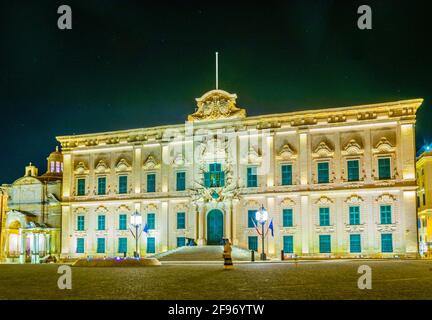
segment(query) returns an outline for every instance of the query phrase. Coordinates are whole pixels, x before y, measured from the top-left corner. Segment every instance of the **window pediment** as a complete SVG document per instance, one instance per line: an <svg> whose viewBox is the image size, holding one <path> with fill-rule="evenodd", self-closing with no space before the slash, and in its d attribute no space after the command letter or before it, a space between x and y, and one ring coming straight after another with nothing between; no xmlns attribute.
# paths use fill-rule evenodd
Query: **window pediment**
<svg viewBox="0 0 432 320"><path fill-rule="evenodd" d="M253 147L251 146L246 154L242 159L241 163L244 164L254 164L258 165L261 164L262 160L262 157L259 151L258 151Z"/></svg>
<svg viewBox="0 0 432 320"><path fill-rule="evenodd" d="M396 201L396 197L394 195L387 193L385 193L376 198L376 202L381 203L386 203L390 204Z"/></svg>
<svg viewBox="0 0 432 320"><path fill-rule="evenodd" d="M110 168L108 166L105 162L104 160L100 160L96 166L95 171L97 173L101 173L99 174L106 173L110 172Z"/></svg>
<svg viewBox="0 0 432 320"><path fill-rule="evenodd" d="M351 204L359 204L364 201L363 198L360 197L356 195L352 195L348 197L345 201L346 203Z"/></svg>
<svg viewBox="0 0 432 320"><path fill-rule="evenodd" d="M89 169L87 167L84 162L82 162L82 161L78 163L75 167L74 173L77 174L87 174L89 173Z"/></svg>
<svg viewBox="0 0 432 320"><path fill-rule="evenodd" d="M295 159L297 156L289 144L284 144L286 145L283 145L277 156L277 159L280 160L288 160Z"/></svg>
<svg viewBox="0 0 432 320"><path fill-rule="evenodd" d="M158 209L158 206L157 205L153 203L150 203L144 207L144 211L148 212L152 212L156 213Z"/></svg>
<svg viewBox="0 0 432 320"><path fill-rule="evenodd" d="M287 197L283 199L280 203L281 206L284 207L291 207L295 205L294 199L293 201L291 198Z"/></svg>
<svg viewBox="0 0 432 320"><path fill-rule="evenodd" d="M95 212L100 213L107 214L109 211L107 207L103 205L101 205L97 207L95 211Z"/></svg>
<svg viewBox="0 0 432 320"><path fill-rule="evenodd" d="M130 207L129 207L126 205L120 205L117 209L116 211L119 212L131 212Z"/></svg>
<svg viewBox="0 0 432 320"><path fill-rule="evenodd" d="M186 159L183 153L179 153L177 154L176 154L172 161L172 165L177 167L181 167L184 166L189 165L189 163Z"/></svg>
<svg viewBox="0 0 432 320"><path fill-rule="evenodd" d="M348 143L344 148L344 149L342 152L343 155L356 155L363 154L363 150L361 146L357 142L357 141L353 139L348 142Z"/></svg>
<svg viewBox="0 0 432 320"><path fill-rule="evenodd" d="M386 137L382 137L373 150L374 153L391 153L395 151L395 149L394 147L389 141Z"/></svg>
<svg viewBox="0 0 432 320"><path fill-rule="evenodd" d="M315 203L315 204L322 205L329 205L333 203L333 202L329 197L325 196L321 196Z"/></svg>
<svg viewBox="0 0 432 320"><path fill-rule="evenodd" d="M313 157L318 158L331 157L334 155L334 151L328 146L326 142L322 141L323 142L320 142L316 149L314 151L312 155Z"/></svg>
<svg viewBox="0 0 432 320"><path fill-rule="evenodd" d="M147 170L157 169L160 168L160 164L153 155L149 155L144 163L143 168Z"/></svg>
<svg viewBox="0 0 432 320"><path fill-rule="evenodd" d="M131 171L132 168L130 164L123 158L121 159L120 159L115 168L116 172L124 172Z"/></svg>

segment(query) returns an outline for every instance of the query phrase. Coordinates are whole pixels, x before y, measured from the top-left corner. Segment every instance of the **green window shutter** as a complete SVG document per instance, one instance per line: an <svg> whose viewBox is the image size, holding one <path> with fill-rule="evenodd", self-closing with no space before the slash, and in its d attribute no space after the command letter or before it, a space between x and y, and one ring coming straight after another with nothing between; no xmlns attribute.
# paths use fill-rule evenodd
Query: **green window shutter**
<svg viewBox="0 0 432 320"><path fill-rule="evenodd" d="M98 180L98 195L105 195L106 193L106 177L99 177Z"/></svg>
<svg viewBox="0 0 432 320"><path fill-rule="evenodd" d="M283 227L292 227L293 225L293 211L290 207L289 209L283 209Z"/></svg>
<svg viewBox="0 0 432 320"><path fill-rule="evenodd" d="M257 210L248 210L248 228L254 228L254 221L256 226L257 225L256 214Z"/></svg>
<svg viewBox="0 0 432 320"><path fill-rule="evenodd" d="M392 234L381 234L381 242L382 252L384 253L388 253L393 252L393 239Z"/></svg>
<svg viewBox="0 0 432 320"><path fill-rule="evenodd" d="M153 213L148 213L147 216L147 225L149 230L154 230L155 228L155 214Z"/></svg>
<svg viewBox="0 0 432 320"><path fill-rule="evenodd" d="M349 209L349 217L350 225L359 225L360 223L360 207L358 206L350 206Z"/></svg>
<svg viewBox="0 0 432 320"><path fill-rule="evenodd" d="M155 238L153 237L148 237L147 240L147 253L155 253Z"/></svg>
<svg viewBox="0 0 432 320"><path fill-rule="evenodd" d="M247 170L247 187L257 187L257 174L256 167L248 167Z"/></svg>
<svg viewBox="0 0 432 320"><path fill-rule="evenodd" d="M122 237L118 239L118 253L127 253L128 249L127 251L127 239L126 237Z"/></svg>
<svg viewBox="0 0 432 320"><path fill-rule="evenodd" d="M248 246L249 250L258 251L258 237L256 236L249 236L248 239Z"/></svg>
<svg viewBox="0 0 432 320"><path fill-rule="evenodd" d="M85 179L83 178L79 178L77 181L77 195L80 196L81 196L85 195Z"/></svg>
<svg viewBox="0 0 432 320"><path fill-rule="evenodd" d="M105 253L105 238L97 238L97 253Z"/></svg>
<svg viewBox="0 0 432 320"><path fill-rule="evenodd" d="M77 238L76 245L76 253L84 253L84 238Z"/></svg>
<svg viewBox="0 0 432 320"><path fill-rule="evenodd" d="M105 230L105 215L99 215L98 218L98 230Z"/></svg>
<svg viewBox="0 0 432 320"><path fill-rule="evenodd" d="M77 230L80 231L84 231L85 227L85 220L84 216L77 216Z"/></svg>
<svg viewBox="0 0 432 320"><path fill-rule="evenodd" d="M176 175L176 190L179 191L184 191L186 189L185 184L185 172L177 172Z"/></svg>
<svg viewBox="0 0 432 320"><path fill-rule="evenodd" d="M359 181L359 160L349 160L347 161L348 173L348 181Z"/></svg>
<svg viewBox="0 0 432 320"><path fill-rule="evenodd" d="M125 214L120 214L119 217L119 230L127 230L127 215Z"/></svg>
<svg viewBox="0 0 432 320"><path fill-rule="evenodd" d="M178 212L177 215L177 229L185 229L185 212Z"/></svg>
<svg viewBox="0 0 432 320"><path fill-rule="evenodd" d="M380 180L391 179L390 159L391 158L381 158L379 159L378 160L378 172L379 178Z"/></svg>
<svg viewBox="0 0 432 320"><path fill-rule="evenodd" d="M320 162L317 164L318 168L318 183L329 183L329 163L327 162Z"/></svg>
<svg viewBox="0 0 432 320"><path fill-rule="evenodd" d="M282 185L292 185L292 165L282 165L281 169L282 179Z"/></svg>
<svg viewBox="0 0 432 320"><path fill-rule="evenodd" d="M331 236L329 235L320 235L319 238L319 247L320 253L331 253Z"/></svg>
<svg viewBox="0 0 432 320"><path fill-rule="evenodd" d="M351 234L350 237L350 252L353 253L360 253L361 251L361 235L359 234Z"/></svg>
<svg viewBox="0 0 432 320"><path fill-rule="evenodd" d="M181 247L185 246L186 242L186 238L184 237L177 237L177 247Z"/></svg>
<svg viewBox="0 0 432 320"><path fill-rule="evenodd" d="M156 178L155 174L147 174L147 192L155 192L156 190Z"/></svg>
<svg viewBox="0 0 432 320"><path fill-rule="evenodd" d="M320 226L329 226L330 224L330 208L326 207L322 207L324 208L319 208L319 216Z"/></svg>
<svg viewBox="0 0 432 320"><path fill-rule="evenodd" d="M127 176L119 176L119 193L122 194L126 194L127 192Z"/></svg>
<svg viewBox="0 0 432 320"><path fill-rule="evenodd" d="M294 252L293 241L293 236L291 235L287 235L289 236L283 236L283 249L284 253L292 253Z"/></svg>
<svg viewBox="0 0 432 320"><path fill-rule="evenodd" d="M391 206L389 205L383 205L381 206L380 207L380 220L381 224L390 224L392 223L392 219L391 214L392 213Z"/></svg>

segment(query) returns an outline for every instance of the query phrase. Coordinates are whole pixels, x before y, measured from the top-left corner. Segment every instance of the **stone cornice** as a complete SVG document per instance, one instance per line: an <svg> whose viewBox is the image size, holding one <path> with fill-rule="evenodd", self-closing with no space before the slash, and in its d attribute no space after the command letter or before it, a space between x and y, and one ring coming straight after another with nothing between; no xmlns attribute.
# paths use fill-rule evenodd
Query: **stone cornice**
<svg viewBox="0 0 432 320"><path fill-rule="evenodd" d="M356 123L363 122L367 123L372 121L379 122L387 120L411 121L415 122L415 115L417 110L421 105L424 99L413 99L393 102L334 108L312 110L247 117L240 119L219 119L211 121L197 122L193 124L194 129L202 128L223 127L233 127L235 131L244 130L252 128L259 129L269 129L293 127L297 130L310 128L315 126ZM173 130L180 134L184 134L185 130L185 124L178 124L153 127L88 134L65 136L58 136L57 140L61 143L63 151L69 151L76 148L124 146L134 144L149 144L163 142L163 135L166 130Z"/></svg>

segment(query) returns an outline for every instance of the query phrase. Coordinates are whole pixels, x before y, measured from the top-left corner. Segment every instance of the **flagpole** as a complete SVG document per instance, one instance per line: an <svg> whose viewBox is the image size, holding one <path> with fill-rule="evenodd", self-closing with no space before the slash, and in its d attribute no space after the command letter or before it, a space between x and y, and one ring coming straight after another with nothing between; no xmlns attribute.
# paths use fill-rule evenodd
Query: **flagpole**
<svg viewBox="0 0 432 320"><path fill-rule="evenodd" d="M216 90L218 90L218 52L215 53L216 65L216 71L215 69L216 73L215 71L216 75Z"/></svg>

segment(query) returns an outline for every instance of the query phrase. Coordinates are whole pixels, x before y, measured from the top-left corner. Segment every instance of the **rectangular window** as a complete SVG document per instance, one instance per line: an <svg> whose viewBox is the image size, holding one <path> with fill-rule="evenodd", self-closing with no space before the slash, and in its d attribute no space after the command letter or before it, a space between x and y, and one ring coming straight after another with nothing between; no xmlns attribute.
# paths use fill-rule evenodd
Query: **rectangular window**
<svg viewBox="0 0 432 320"><path fill-rule="evenodd" d="M98 230L105 230L105 215L98 215Z"/></svg>
<svg viewBox="0 0 432 320"><path fill-rule="evenodd" d="M85 195L85 178L80 178L78 179L77 180L77 194L78 196L82 196Z"/></svg>
<svg viewBox="0 0 432 320"><path fill-rule="evenodd" d="M204 185L206 188L215 187L222 187L225 185L224 182L224 172L222 172L222 168L220 163L213 163L209 165L209 171L204 173Z"/></svg>
<svg viewBox="0 0 432 320"><path fill-rule="evenodd" d="M98 177L98 195L105 195L106 193L106 177Z"/></svg>
<svg viewBox="0 0 432 320"><path fill-rule="evenodd" d="M281 173L282 181L282 185L292 185L292 165L290 164L286 164L281 166Z"/></svg>
<svg viewBox="0 0 432 320"><path fill-rule="evenodd" d="M179 191L184 191L186 188L186 184L185 177L186 173L184 172L177 172L176 175L176 190Z"/></svg>
<svg viewBox="0 0 432 320"><path fill-rule="evenodd" d="M80 231L84 231L85 227L85 217L81 215L82 216L77 216L77 230Z"/></svg>
<svg viewBox="0 0 432 320"><path fill-rule="evenodd" d="M425 207L426 203L426 195L424 192L422 196L423 200L423 204Z"/></svg>
<svg viewBox="0 0 432 320"><path fill-rule="evenodd" d="M185 212L178 212L177 215L177 229L185 229Z"/></svg>
<svg viewBox="0 0 432 320"><path fill-rule="evenodd" d="M393 247L392 234L381 234L381 240L382 252L384 253L389 252L393 252Z"/></svg>
<svg viewBox="0 0 432 320"><path fill-rule="evenodd" d="M349 209L349 224L352 225L359 225L360 223L360 207L358 206L350 206Z"/></svg>
<svg viewBox="0 0 432 320"><path fill-rule="evenodd" d="M156 190L156 175L154 174L147 174L147 192L155 192Z"/></svg>
<svg viewBox="0 0 432 320"><path fill-rule="evenodd" d="M254 228L254 221L256 226L257 225L256 214L257 210L248 210L248 228Z"/></svg>
<svg viewBox="0 0 432 320"><path fill-rule="evenodd" d="M155 238L153 237L148 237L147 240L147 253L155 253Z"/></svg>
<svg viewBox="0 0 432 320"><path fill-rule="evenodd" d="M327 162L320 162L317 164L318 168L318 183L329 183L329 163Z"/></svg>
<svg viewBox="0 0 432 320"><path fill-rule="evenodd" d="M127 176L119 176L119 193L122 194L126 194L127 192Z"/></svg>
<svg viewBox="0 0 432 320"><path fill-rule="evenodd" d="M381 180L386 179L390 179L391 177L390 162L390 158L380 158L379 160L378 158L378 163L379 179Z"/></svg>
<svg viewBox="0 0 432 320"><path fill-rule="evenodd" d="M326 207L322 207L324 208L319 208L319 218L320 226L329 226L330 224L330 208Z"/></svg>
<svg viewBox="0 0 432 320"><path fill-rule="evenodd" d="M125 214L120 214L119 217L119 230L127 230L127 215Z"/></svg>
<svg viewBox="0 0 432 320"><path fill-rule="evenodd" d="M331 236L329 235L320 235L319 238L319 247L320 253L331 253Z"/></svg>
<svg viewBox="0 0 432 320"><path fill-rule="evenodd" d="M359 160L348 160L347 162L348 180L349 181L359 181Z"/></svg>
<svg viewBox="0 0 432 320"><path fill-rule="evenodd" d="M248 236L248 246L249 250L258 251L258 237L256 236Z"/></svg>
<svg viewBox="0 0 432 320"><path fill-rule="evenodd" d="M293 211L290 207L289 209L283 209L283 227L292 227L293 225Z"/></svg>
<svg viewBox="0 0 432 320"><path fill-rule="evenodd" d="M186 238L184 237L177 237L177 247L181 247L185 246L186 242Z"/></svg>
<svg viewBox="0 0 432 320"><path fill-rule="evenodd" d="M154 230L155 228L155 213L148 213L147 216L147 225L149 230Z"/></svg>
<svg viewBox="0 0 432 320"><path fill-rule="evenodd" d="M127 251L127 238L125 237L121 237L123 238L118 238L118 253L127 253L128 249Z"/></svg>
<svg viewBox="0 0 432 320"><path fill-rule="evenodd" d="M76 243L76 253L84 253L84 238L77 238Z"/></svg>
<svg viewBox="0 0 432 320"><path fill-rule="evenodd" d="M359 234L350 234L350 252L353 253L360 253L361 251L361 235Z"/></svg>
<svg viewBox="0 0 432 320"><path fill-rule="evenodd" d="M391 210L391 206L389 205L383 205L381 206L380 207L380 223L383 224L390 224L392 223Z"/></svg>
<svg viewBox="0 0 432 320"><path fill-rule="evenodd" d="M293 253L293 236L291 235L287 236L283 236L283 247L284 253Z"/></svg>
<svg viewBox="0 0 432 320"><path fill-rule="evenodd" d="M97 253L105 253L105 238L97 238Z"/></svg>
<svg viewBox="0 0 432 320"><path fill-rule="evenodd" d="M421 197L417 196L417 206L419 209L420 205L420 198Z"/></svg>
<svg viewBox="0 0 432 320"><path fill-rule="evenodd" d="M257 168L255 167L248 167L247 170L247 187L257 187Z"/></svg>

